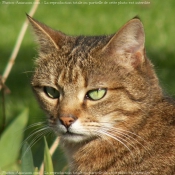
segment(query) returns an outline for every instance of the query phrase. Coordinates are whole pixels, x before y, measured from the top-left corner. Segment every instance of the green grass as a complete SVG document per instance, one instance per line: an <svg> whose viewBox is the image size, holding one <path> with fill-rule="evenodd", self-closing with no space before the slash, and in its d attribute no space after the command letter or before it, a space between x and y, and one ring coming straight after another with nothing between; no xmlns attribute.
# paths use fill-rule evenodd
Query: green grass
<svg viewBox="0 0 175 175"><path fill-rule="evenodd" d="M175 39L174 31L175 23L173 18L174 14L175 1L173 0L166 1L154 0L148 5L101 5L47 5L42 1L34 17L55 29L61 30L65 33L72 35L77 35L81 34L86 35L93 35L110 34L115 32L130 19L137 15L140 17L144 25L146 36L146 46L147 54L154 64L162 85L168 94L175 95L175 53L174 49ZM30 116L29 125L35 122L40 121L44 114L40 109L34 97L30 87L30 82L31 72L34 68L33 59L37 56L35 44L30 30L28 30L26 34L18 55L14 66L6 83L6 85L11 89L11 94L6 95L6 100L7 126L11 121L25 107L29 107ZM31 5L4 5L1 0L0 9L0 36L1 40L0 45L0 75L2 75L16 41L17 36L26 17L25 13L29 12ZM43 158L43 140L33 147L34 159L35 165L38 166ZM60 151L58 151L54 156L55 168L58 172L64 164L62 156L60 156ZM2 101L0 99L0 118L2 118L1 105ZM28 133L27 131L24 137L27 137ZM127 0L124 1L128 3L132 2ZM80 1L83 2L91 2L89 1ZM70 3L74 1L66 1ZM114 0L109 0L108 3ZM44 2L50 2L49 0ZM133 2L139 2L137 1L131 1ZM32 2L31 0L27 2ZM106 2L102 0L101 2Z"/></svg>

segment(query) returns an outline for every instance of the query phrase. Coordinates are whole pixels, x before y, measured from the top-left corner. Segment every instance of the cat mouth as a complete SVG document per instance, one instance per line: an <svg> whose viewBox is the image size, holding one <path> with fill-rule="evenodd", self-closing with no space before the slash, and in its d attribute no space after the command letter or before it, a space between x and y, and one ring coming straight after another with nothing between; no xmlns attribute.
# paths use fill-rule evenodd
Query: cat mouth
<svg viewBox="0 0 175 175"><path fill-rule="evenodd" d="M71 131L67 131L63 133L61 133L60 137L61 135L61 139L63 139L65 141L77 143L80 142L90 140L93 138L91 137L90 136L85 134L72 132Z"/></svg>
<svg viewBox="0 0 175 175"><path fill-rule="evenodd" d="M68 131L64 133L61 135L66 136L79 136L83 137L84 135L83 134L79 134Z"/></svg>

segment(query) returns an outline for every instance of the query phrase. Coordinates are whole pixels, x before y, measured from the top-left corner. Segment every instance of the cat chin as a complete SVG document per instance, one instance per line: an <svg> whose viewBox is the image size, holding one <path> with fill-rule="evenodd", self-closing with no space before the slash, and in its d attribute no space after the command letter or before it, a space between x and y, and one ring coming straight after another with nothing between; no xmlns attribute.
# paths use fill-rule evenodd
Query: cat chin
<svg viewBox="0 0 175 175"><path fill-rule="evenodd" d="M73 134L67 133L63 135L62 134L60 138L62 142L76 143L80 143L90 140L92 140L92 137L85 135Z"/></svg>

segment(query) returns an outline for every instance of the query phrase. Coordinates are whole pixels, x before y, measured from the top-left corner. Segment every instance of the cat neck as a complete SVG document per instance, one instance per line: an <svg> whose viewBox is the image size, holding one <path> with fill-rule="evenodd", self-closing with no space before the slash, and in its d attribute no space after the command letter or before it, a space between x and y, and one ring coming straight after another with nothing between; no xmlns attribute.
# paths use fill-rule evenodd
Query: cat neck
<svg viewBox="0 0 175 175"><path fill-rule="evenodd" d="M131 143L133 147L136 147L134 149L127 146L129 148L127 148L120 143L112 139L108 138L108 139L104 141L105 140L98 139L91 141L88 143L82 145L73 150L69 148L69 149L70 150L66 149L67 155L69 155L69 159L70 171L76 173L76 172L81 174L80 172L84 173L88 172L92 172L96 173L101 172L109 172L111 168L111 172L117 172L117 170L126 170L127 165L133 165L129 168L133 167L131 171L134 171L134 167L135 162L139 162L141 161L141 157L144 155L145 151L140 150L138 145ZM125 169L123 166L124 161L125 163ZM135 161L132 160L135 159Z"/></svg>

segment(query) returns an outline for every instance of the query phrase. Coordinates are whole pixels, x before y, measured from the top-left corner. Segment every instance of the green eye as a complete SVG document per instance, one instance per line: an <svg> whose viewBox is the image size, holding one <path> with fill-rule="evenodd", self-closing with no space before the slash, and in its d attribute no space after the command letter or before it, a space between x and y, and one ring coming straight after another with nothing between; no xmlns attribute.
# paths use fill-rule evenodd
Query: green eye
<svg viewBox="0 0 175 175"><path fill-rule="evenodd" d="M96 90L91 90L87 92L86 97L87 98L91 100L95 100L94 101L102 99L106 94L107 90L108 89L94 89Z"/></svg>
<svg viewBox="0 0 175 175"><path fill-rule="evenodd" d="M56 99L60 97L60 92L54 88L45 86L44 88L44 92L48 95L47 96L53 99Z"/></svg>

